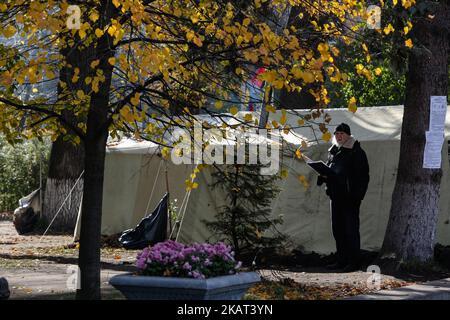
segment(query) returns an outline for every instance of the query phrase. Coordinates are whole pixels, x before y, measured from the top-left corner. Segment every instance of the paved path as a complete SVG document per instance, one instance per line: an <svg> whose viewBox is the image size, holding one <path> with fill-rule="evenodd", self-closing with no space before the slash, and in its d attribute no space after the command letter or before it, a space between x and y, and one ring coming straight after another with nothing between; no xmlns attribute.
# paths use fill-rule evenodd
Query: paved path
<svg viewBox="0 0 450 320"><path fill-rule="evenodd" d="M21 273L15 272L6 272L1 274L8 279L11 294L10 299L68 299L73 298L76 286L76 276L70 271L76 270L76 266L68 265L53 266L50 270L45 270L30 272L23 269ZM101 277L101 285L103 290L109 294L108 298L118 299L123 298L120 293L110 286L108 283L109 278L117 274L124 273L124 271L110 270L102 270Z"/></svg>
<svg viewBox="0 0 450 320"><path fill-rule="evenodd" d="M391 290L381 290L371 294L355 296L347 299L348 300L450 300L450 278L407 286Z"/></svg>

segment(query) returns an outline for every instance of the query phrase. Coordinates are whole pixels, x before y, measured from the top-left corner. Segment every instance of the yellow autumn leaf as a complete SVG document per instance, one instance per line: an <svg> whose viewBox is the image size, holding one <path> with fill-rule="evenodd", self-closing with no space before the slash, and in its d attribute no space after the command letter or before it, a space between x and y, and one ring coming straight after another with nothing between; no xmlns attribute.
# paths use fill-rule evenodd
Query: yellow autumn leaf
<svg viewBox="0 0 450 320"><path fill-rule="evenodd" d="M103 30L102 30L98 28L96 28L95 33L95 35L99 38L104 34Z"/></svg>
<svg viewBox="0 0 450 320"><path fill-rule="evenodd" d="M276 75L275 71L266 71L259 77L263 80L268 82L269 83L273 83L275 81L276 77Z"/></svg>
<svg viewBox="0 0 450 320"><path fill-rule="evenodd" d="M404 29L404 33L405 35L409 33L410 29L408 26L405 26Z"/></svg>
<svg viewBox="0 0 450 320"><path fill-rule="evenodd" d="M382 72L382 69L378 67L378 68L375 69L375 73L378 77Z"/></svg>
<svg viewBox="0 0 450 320"><path fill-rule="evenodd" d="M108 60L108 62L109 64L114 66L116 61L115 57L110 57Z"/></svg>
<svg viewBox="0 0 450 320"><path fill-rule="evenodd" d="M79 99L83 99L84 97L85 96L83 91L82 90L78 90L76 93L76 94Z"/></svg>
<svg viewBox="0 0 450 320"><path fill-rule="evenodd" d="M351 97L348 103L348 110L351 112L355 113L357 109L356 103L356 99L355 97Z"/></svg>
<svg viewBox="0 0 450 320"><path fill-rule="evenodd" d="M99 62L99 59L92 61L90 65L90 66L92 69L96 68L99 64L100 60Z"/></svg>
<svg viewBox="0 0 450 320"><path fill-rule="evenodd" d="M188 191L193 189L197 189L198 187L198 183L194 182L193 182L190 180L186 180L185 182L186 186L186 190L188 190Z"/></svg>
<svg viewBox="0 0 450 320"><path fill-rule="evenodd" d="M198 37L194 37L193 41L198 47L202 47L203 43L201 39Z"/></svg>
<svg viewBox="0 0 450 320"><path fill-rule="evenodd" d="M236 115L238 112L238 108L234 106L230 108L230 112L232 115Z"/></svg>
<svg viewBox="0 0 450 320"><path fill-rule="evenodd" d="M112 25L108 28L108 31L107 31L110 36L113 36L116 32L116 26Z"/></svg>
<svg viewBox="0 0 450 320"><path fill-rule="evenodd" d="M245 115L244 118L245 121L249 122L253 120L253 118L252 114L249 113Z"/></svg>
<svg viewBox="0 0 450 320"><path fill-rule="evenodd" d="M383 31L387 36L390 33L395 31L395 30L391 24L387 24L389 25L383 29Z"/></svg>
<svg viewBox="0 0 450 320"><path fill-rule="evenodd" d="M80 38L80 39L84 39L86 36L87 35L86 30L85 28L81 28L78 30L78 34Z"/></svg>
<svg viewBox="0 0 450 320"><path fill-rule="evenodd" d="M92 22L96 22L98 20L99 16L97 12L92 12L89 17L89 18Z"/></svg>
<svg viewBox="0 0 450 320"><path fill-rule="evenodd" d="M272 105L267 105L265 108L267 112L270 112L275 113L276 111L275 107Z"/></svg>
<svg viewBox="0 0 450 320"><path fill-rule="evenodd" d="M282 109L282 115L280 119L281 126L282 124L283 126L286 122L287 121L286 110Z"/></svg>
<svg viewBox="0 0 450 320"><path fill-rule="evenodd" d="M405 46L409 48L412 48L413 47L413 43L411 39L410 38L406 40L405 41Z"/></svg>
<svg viewBox="0 0 450 320"><path fill-rule="evenodd" d="M9 38L15 35L17 31L17 30L14 26L10 25L3 30L3 35L7 38Z"/></svg>
<svg viewBox="0 0 450 320"><path fill-rule="evenodd" d="M314 77L313 73L309 72L303 72L302 75L303 80L307 83L313 83L315 81L315 77Z"/></svg>
<svg viewBox="0 0 450 320"><path fill-rule="evenodd" d="M326 141L326 142L330 141L332 136L330 132L329 131L325 132L322 136L322 140Z"/></svg>
<svg viewBox="0 0 450 320"><path fill-rule="evenodd" d="M215 108L217 109L221 109L223 106L223 101L216 101L215 104Z"/></svg>
<svg viewBox="0 0 450 320"><path fill-rule="evenodd" d="M295 155L296 155L298 159L302 159L302 153L300 149L301 148L298 148L295 153Z"/></svg>
<svg viewBox="0 0 450 320"><path fill-rule="evenodd" d="M170 155L170 148L166 147L163 147L161 151L161 154L164 159L169 159Z"/></svg>
<svg viewBox="0 0 450 320"><path fill-rule="evenodd" d="M303 175L299 175L298 178L299 182L303 184L303 185L306 190L309 186L309 184L305 176Z"/></svg>
<svg viewBox="0 0 450 320"><path fill-rule="evenodd" d="M280 126L280 124L275 120L272 121L272 126L275 128L279 128Z"/></svg>
<svg viewBox="0 0 450 320"><path fill-rule="evenodd" d="M141 95L140 93L136 93L130 100L131 104L135 106L137 106L138 105L140 101L140 97Z"/></svg>
<svg viewBox="0 0 450 320"><path fill-rule="evenodd" d="M126 106L120 110L120 113L123 118L128 122L132 122L134 120L134 116L133 116L132 112L128 106Z"/></svg>

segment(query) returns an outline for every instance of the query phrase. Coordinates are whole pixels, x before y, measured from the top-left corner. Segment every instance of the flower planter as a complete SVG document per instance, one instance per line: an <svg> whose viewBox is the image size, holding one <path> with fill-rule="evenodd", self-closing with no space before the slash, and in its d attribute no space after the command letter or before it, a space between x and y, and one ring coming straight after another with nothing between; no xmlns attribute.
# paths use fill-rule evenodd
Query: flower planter
<svg viewBox="0 0 450 320"><path fill-rule="evenodd" d="M203 279L165 277L147 276L140 276L129 274L117 275L111 278L109 282L112 286L119 290L127 299L136 300L239 300L250 286L260 281L260 277L258 273L254 272L242 272L236 274Z"/></svg>

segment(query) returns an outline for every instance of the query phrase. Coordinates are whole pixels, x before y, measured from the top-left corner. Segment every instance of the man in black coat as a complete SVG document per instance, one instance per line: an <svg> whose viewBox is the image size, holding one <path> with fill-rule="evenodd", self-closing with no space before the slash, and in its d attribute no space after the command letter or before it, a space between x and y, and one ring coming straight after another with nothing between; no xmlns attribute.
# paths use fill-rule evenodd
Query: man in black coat
<svg viewBox="0 0 450 320"><path fill-rule="evenodd" d="M317 183L320 187L325 181L327 188L326 192L331 200L332 230L336 242L337 258L337 262L329 267L329 269L341 269L344 273L359 270L360 256L359 211L360 205L366 193L369 181L369 167L367 157L359 142L351 135L350 127L347 124L343 123L336 127L333 146L329 150L329 155L327 165L333 170L333 176L320 176Z"/></svg>

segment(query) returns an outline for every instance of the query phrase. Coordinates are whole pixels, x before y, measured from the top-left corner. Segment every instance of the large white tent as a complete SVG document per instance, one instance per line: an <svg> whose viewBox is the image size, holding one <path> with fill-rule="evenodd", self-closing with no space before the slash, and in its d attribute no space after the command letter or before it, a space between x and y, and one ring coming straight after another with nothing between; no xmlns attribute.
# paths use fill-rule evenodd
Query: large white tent
<svg viewBox="0 0 450 320"><path fill-rule="evenodd" d="M185 182L193 171L194 165L175 165L169 160L163 160L158 154L158 146L150 142L142 141L124 140L108 146L106 159L103 201L102 234L114 234L135 226L151 209L155 207L166 191L165 169L167 170L168 184L171 200L177 199L177 205L186 204L183 218L178 240L183 242L206 241L212 236L201 220L213 220L220 206L224 203L225 195L218 190L211 190L211 169L202 170L197 176L198 188L186 193ZM398 106L361 108L354 114L344 109L330 109L326 111L332 119L329 125L330 131L341 122L349 124L355 138L360 141L368 156L371 177L367 194L361 206L361 244L363 249L376 250L381 246L390 211L391 199L397 173L403 106ZM284 223L277 227L279 231L288 235L291 240L291 246L321 253L328 253L335 250L330 221L329 202L323 187L316 186L316 175L305 163L291 156L284 156L282 161L289 171L288 178L279 181L282 191L272 204L272 215L283 215ZM288 134L283 134L283 145L291 150L295 150L303 140L307 141L309 146L306 153L310 158L326 160L328 143L316 143L322 134L317 128L307 127L298 127L296 114L306 114L304 110L294 110L287 118L287 122L294 130ZM450 245L450 208L449 165L446 141L442 161L443 175L441 185L440 213L437 232L437 242ZM304 175L311 185L306 189L298 180L298 175ZM450 136L450 116L447 116L445 136L447 140ZM281 111L270 116L270 121L281 119ZM75 232L79 233L79 224Z"/></svg>

